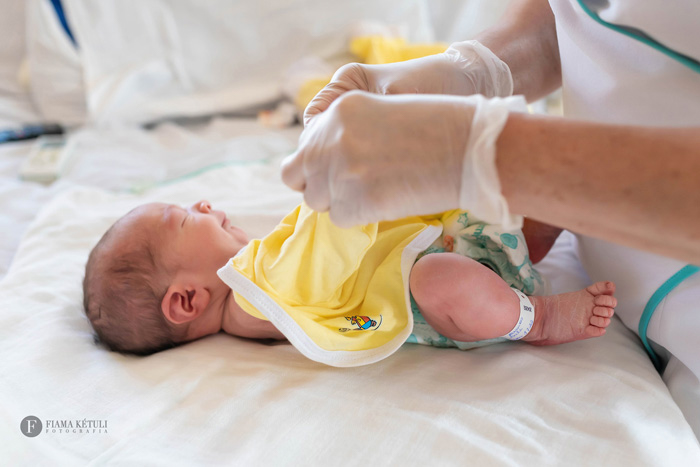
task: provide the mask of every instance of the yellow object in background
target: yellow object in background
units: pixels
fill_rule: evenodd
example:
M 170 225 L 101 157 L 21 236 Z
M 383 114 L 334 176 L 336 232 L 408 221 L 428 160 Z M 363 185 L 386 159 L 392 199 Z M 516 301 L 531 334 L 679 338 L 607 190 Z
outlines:
M 443 43 L 427 44 L 408 44 L 404 39 L 379 36 L 368 36 L 353 38 L 350 43 L 350 50 L 362 63 L 369 64 L 381 64 L 397 62 L 418 58 L 443 52 L 448 48 L 448 44 Z
M 350 43 L 350 50 L 357 58 L 358 62 L 366 64 L 381 64 L 397 62 L 418 58 L 444 52 L 449 45 L 445 43 L 423 44 L 409 44 L 403 38 L 388 37 L 376 35 L 353 38 Z M 330 82 L 332 76 L 327 76 L 306 80 L 301 86 L 294 101 L 298 109 L 302 112 L 317 93 Z
M 304 112 L 306 107 L 316 95 L 320 91 L 330 82 L 332 76 L 309 79 L 303 82 L 294 101 L 295 105 L 300 112 Z

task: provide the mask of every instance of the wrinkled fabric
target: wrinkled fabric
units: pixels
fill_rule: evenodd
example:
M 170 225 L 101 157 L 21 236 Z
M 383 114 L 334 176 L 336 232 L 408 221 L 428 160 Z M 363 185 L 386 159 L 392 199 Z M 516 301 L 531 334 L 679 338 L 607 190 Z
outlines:
M 409 291 L 410 270 L 419 254 L 450 251 L 472 257 L 496 271 L 510 285 L 530 294 L 543 290 L 543 281 L 530 262 L 522 233 L 484 224 L 466 211 L 451 211 L 433 216 L 411 217 L 389 222 L 381 222 L 345 229 L 335 227 L 327 213 L 319 213 L 302 204 L 285 218 L 272 233 L 260 240 L 254 240 L 219 271 L 219 275 L 233 290 L 236 301 L 246 312 L 257 318 L 269 320 L 303 353 L 311 359 L 336 366 L 351 366 L 376 362 L 390 355 L 409 338 L 414 326 Z

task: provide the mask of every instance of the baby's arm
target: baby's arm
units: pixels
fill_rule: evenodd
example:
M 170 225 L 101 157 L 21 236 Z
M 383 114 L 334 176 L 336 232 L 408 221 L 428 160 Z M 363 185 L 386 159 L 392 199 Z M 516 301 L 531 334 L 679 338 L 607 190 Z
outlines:
M 439 333 L 453 340 L 470 342 L 501 337 L 511 332 L 520 318 L 520 301 L 518 296 L 497 274 L 474 260 L 455 253 L 435 253 L 423 257 L 413 267 L 410 278 L 411 292 L 426 321 Z M 613 296 L 615 285 L 611 282 L 599 282 L 579 291 L 551 296 L 535 296 L 529 297 L 535 313 L 533 327 L 523 340 L 536 345 L 550 345 L 603 336 L 613 314 L 616 300 Z
M 225 313 L 227 314 L 223 321 L 223 331 L 229 334 L 241 337 L 256 339 L 275 339 L 282 340 L 286 338 L 271 322 L 254 317 L 244 311 L 231 294 L 228 308 Z

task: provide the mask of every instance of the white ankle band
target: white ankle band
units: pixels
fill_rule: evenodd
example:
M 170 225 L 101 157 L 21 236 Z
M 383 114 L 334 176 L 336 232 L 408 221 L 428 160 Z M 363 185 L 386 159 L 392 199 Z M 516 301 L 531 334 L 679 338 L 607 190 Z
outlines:
M 534 323 L 534 307 L 528 297 L 518 289 L 511 288 L 519 298 L 520 304 L 520 315 L 518 321 L 512 331 L 502 337 L 511 340 L 519 340 L 526 336 L 530 331 Z

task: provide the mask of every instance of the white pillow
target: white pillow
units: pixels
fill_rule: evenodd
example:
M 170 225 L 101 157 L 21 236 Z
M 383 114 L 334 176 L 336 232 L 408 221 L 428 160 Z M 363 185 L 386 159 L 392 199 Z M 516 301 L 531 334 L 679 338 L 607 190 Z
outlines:
M 71 126 L 83 123 L 86 118 L 86 108 L 81 59 L 76 48 L 69 38 L 58 20 L 56 12 L 48 0 L 26 2 L 27 50 L 27 59 L 31 97 L 43 120 Z
M 24 19 L 26 14 L 27 2 L 12 0 L 0 0 L 0 31 L 2 31 L 2 40 L 0 40 L 0 129 L 16 127 L 25 124 L 35 123 L 39 120 L 34 109 L 26 86 L 22 85 L 19 80 L 20 70 L 26 54 L 25 25 Z
M 352 61 L 346 50 L 350 31 L 360 22 L 368 21 L 391 26 L 409 41 L 424 42 L 462 40 L 470 37 L 494 22 L 511 0 L 354 0 L 330 2 L 319 0 L 273 0 L 262 2 L 231 2 L 226 0 L 153 2 L 133 0 L 63 0 L 65 12 L 78 46 L 71 44 L 48 0 L 27 2 L 27 46 L 34 101 L 45 119 L 69 125 L 87 123 L 145 123 L 172 117 L 195 116 L 237 111 L 268 104 L 281 97 L 282 76 L 289 65 L 306 56 L 314 56 L 334 64 Z
M 15 0 L 0 0 L 0 7 L 2 10 L 0 17 L 0 29 L 2 32 L 2 41 L 0 41 L 0 91 L 12 93 L 18 91 L 17 74 L 25 53 L 25 27 L 24 23 L 25 11 L 25 2 L 18 2 Z
M 98 123 L 120 122 L 141 123 L 173 116 L 192 116 L 235 111 L 270 102 L 280 97 L 280 79 L 284 70 L 299 58 L 311 54 L 328 60 L 346 51 L 350 29 L 361 20 L 379 21 L 400 26 L 411 40 L 428 41 L 433 40 L 426 0 L 352 0 L 341 2 L 329 2 L 325 0 L 279 0 L 260 2 L 233 2 L 226 0 L 168 2 L 64 0 L 69 22 L 78 42 L 84 77 L 89 120 Z

